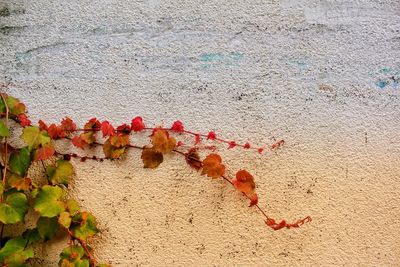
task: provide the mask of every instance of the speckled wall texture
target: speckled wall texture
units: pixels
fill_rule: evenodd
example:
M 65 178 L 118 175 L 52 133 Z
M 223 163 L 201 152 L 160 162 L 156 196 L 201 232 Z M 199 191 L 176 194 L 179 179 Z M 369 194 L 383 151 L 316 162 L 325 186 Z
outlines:
M 232 174 L 241 167 L 250 170 L 256 178 L 261 204 L 273 218 L 295 220 L 310 214 L 314 222 L 294 230 L 272 231 L 266 227 L 261 217 L 242 197 L 223 181 L 208 179 L 188 169 L 180 157 L 169 157 L 156 171 L 142 169 L 139 152 L 131 151 L 123 162 L 85 163 L 74 162 L 77 174 L 72 190 L 82 205 L 97 215 L 103 234 L 94 242 L 98 259 L 120 266 L 400 266 L 400 0 L 296 0 L 266 1 L 246 0 L 216 1 L 40 0 L 0 0 L 0 82 L 16 84 L 3 90 L 25 101 L 34 121 L 56 122 L 67 115 L 82 123 L 94 116 L 119 124 L 141 114 L 147 123 L 168 125 L 176 119 L 182 120 L 187 128 L 204 132 L 214 130 L 229 139 L 260 144 L 270 143 L 277 139 L 285 139 L 287 145 L 279 152 L 262 156 L 241 150 L 220 150 Z M 65 239 L 40 248 L 41 266 L 54 266 L 60 247 L 67 245 Z

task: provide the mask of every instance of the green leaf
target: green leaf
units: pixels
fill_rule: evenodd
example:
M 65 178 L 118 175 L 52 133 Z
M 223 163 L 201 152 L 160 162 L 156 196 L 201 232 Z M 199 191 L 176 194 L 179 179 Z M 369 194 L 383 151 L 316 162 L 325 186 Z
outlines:
M 72 230 L 73 236 L 81 239 L 86 240 L 87 238 L 92 236 L 99 232 L 97 225 L 96 218 L 90 213 L 86 212 L 82 212 L 75 215 L 72 219 L 73 223 Z
M 33 243 L 35 243 L 41 240 L 41 238 L 39 234 L 38 228 L 34 228 L 32 229 L 27 229 L 22 235 L 27 241 L 29 245 Z
M 14 266 L 25 266 L 24 263 L 26 260 L 33 257 L 33 250 L 31 249 L 25 249 L 27 242 L 24 238 L 20 237 L 16 237 L 9 240 L 7 242 L 4 246 L 0 251 L 0 262 L 5 264 L 3 265 L 11 267 Z
M 57 184 L 61 184 L 68 185 L 70 180 L 70 178 L 74 173 L 73 167 L 71 163 L 69 161 L 63 160 L 58 160 L 55 165 L 56 166 L 48 166 L 46 170 L 47 175 L 49 180 L 53 185 Z
M 74 199 L 70 199 L 66 202 L 67 208 L 67 210 L 72 214 L 73 214 L 79 211 L 80 209 L 79 203 L 75 200 Z
M 6 106 L 4 102 L 2 97 L 0 97 L 0 113 L 5 113 L 6 111 Z M 4 94 L 1 94 L 5 97 L 8 97 Z
M 4 246 L 0 251 L 0 262 L 3 262 L 5 258 L 17 252 L 23 251 L 24 248 L 26 244 L 26 240 L 25 239 L 21 237 L 17 237 L 9 240 L 7 242 Z
M 5 203 L 0 203 L 0 221 L 5 224 L 12 224 L 23 221 L 26 213 L 28 209 L 27 203 L 27 198 L 25 194 L 18 192 L 14 193 L 11 193 L 11 194 L 7 196 Z
M 32 248 L 28 248 L 20 252 L 15 253 L 6 258 L 4 262 L 7 267 L 26 267 L 31 266 L 26 263 L 27 262 L 25 261 L 29 259 L 34 257 L 34 253 Z
M 57 217 L 48 218 L 46 217 L 40 217 L 37 222 L 37 226 L 40 237 L 44 239 L 44 241 L 46 241 L 52 239 L 55 235 L 59 228 Z
M 69 229 L 69 228 L 71 224 L 72 219 L 71 218 L 70 213 L 66 212 L 62 212 L 59 217 L 58 220 L 58 222 L 59 224 L 67 229 Z
M 29 167 L 31 162 L 30 153 L 29 147 L 23 147 L 22 149 L 13 151 L 11 155 L 10 156 L 9 164 L 11 172 L 15 173 L 21 176 L 25 176 L 26 173 Z
M 35 149 L 40 146 L 38 145 L 44 146 L 50 143 L 51 139 L 48 135 L 46 131 L 42 131 L 37 127 L 33 126 L 29 126 L 24 128 L 21 137 L 25 142 L 31 149 Z
M 9 109 L 10 114 L 15 115 L 20 115 L 21 113 L 25 113 L 25 109 L 26 109 L 24 104 L 22 103 L 17 99 L 11 96 L 7 96 L 6 101 L 7 105 Z
M 75 245 L 70 248 L 71 247 L 64 248 L 61 254 L 60 253 L 60 258 L 59 265 L 62 267 L 71 267 L 69 266 L 78 267 L 88 267 L 90 266 L 90 262 L 84 250 L 81 246 L 80 246 Z
M 34 209 L 39 212 L 42 217 L 54 217 L 56 216 L 65 210 L 64 203 L 59 199 L 63 196 L 63 191 L 60 187 L 56 186 L 45 185 L 39 192 L 35 201 L 34 205 Z
M 5 125 L 3 121 L 0 121 L 0 136 L 3 137 L 8 137 L 10 136 L 10 132 L 8 128 Z

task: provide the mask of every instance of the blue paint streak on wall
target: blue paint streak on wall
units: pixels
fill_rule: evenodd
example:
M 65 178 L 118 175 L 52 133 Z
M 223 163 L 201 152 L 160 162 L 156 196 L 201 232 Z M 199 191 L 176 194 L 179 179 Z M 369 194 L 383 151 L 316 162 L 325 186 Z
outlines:
M 389 83 L 388 81 L 383 80 L 379 80 L 376 84 L 380 89 L 384 89 Z
M 243 58 L 243 54 L 235 52 L 231 52 L 226 54 L 225 53 L 221 53 L 217 52 L 219 53 L 205 53 L 200 55 L 199 60 L 202 62 L 201 67 L 204 69 L 209 69 L 212 67 L 220 66 L 231 67 L 238 67 L 239 65 L 239 61 Z

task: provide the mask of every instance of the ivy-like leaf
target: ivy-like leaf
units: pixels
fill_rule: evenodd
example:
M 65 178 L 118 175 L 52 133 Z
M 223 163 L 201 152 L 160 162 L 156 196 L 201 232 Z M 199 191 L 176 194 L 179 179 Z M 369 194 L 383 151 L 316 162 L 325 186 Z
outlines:
M 115 134 L 115 130 L 113 126 L 107 121 L 103 121 L 101 124 L 101 130 L 103 134 L 103 137 L 110 136 L 114 135 Z
M 156 130 L 155 130 L 151 138 L 153 146 L 154 149 L 159 152 L 164 154 L 169 153 L 173 150 L 176 145 L 176 139 L 173 137 L 169 137 L 168 131 L 164 130 L 158 129 Z
M 163 161 L 163 154 L 157 151 L 152 148 L 144 148 L 142 152 L 141 158 L 144 164 L 144 168 L 151 168 L 153 169 L 158 167 Z
M 25 147 L 19 150 L 15 150 L 11 153 L 9 163 L 10 168 L 11 172 L 12 172 L 21 176 L 25 176 L 26 173 L 29 167 L 31 162 L 30 155 L 29 147 Z
M 72 221 L 73 223 L 71 228 L 73 236 L 80 239 L 85 240 L 89 237 L 93 236 L 99 232 L 99 231 L 97 227 L 97 223 L 95 218 L 91 213 L 85 212 L 81 212 L 74 216 L 73 215 Z
M 71 213 L 69 214 L 74 214 L 80 210 L 80 208 L 79 204 L 76 200 L 72 199 L 70 199 L 66 202 L 67 210 Z
M 187 162 L 189 166 L 190 166 L 196 170 L 198 171 L 202 166 L 202 162 L 200 159 L 200 157 L 197 152 L 197 148 L 191 148 L 185 155 L 186 162 Z
M 37 127 L 33 126 L 29 126 L 24 128 L 21 137 L 29 147 L 35 149 L 40 146 L 44 146 L 50 143 L 51 139 L 46 131 L 42 131 Z
M 89 143 L 87 143 L 79 136 L 74 136 L 71 141 L 74 146 L 78 148 L 84 149 L 88 144 Z
M 225 167 L 222 163 L 221 165 L 222 160 L 220 156 L 217 154 L 213 153 L 211 154 L 210 154 L 204 159 L 202 163 L 203 163 L 202 175 L 206 174 L 208 176 L 214 178 L 218 178 L 225 174 Z
M 33 159 L 34 161 L 45 160 L 49 158 L 54 155 L 55 151 L 55 150 L 52 144 L 47 144 L 47 145 L 40 147 L 35 150 Z
M 26 213 L 28 209 L 28 203 L 26 195 L 20 192 L 10 193 L 6 198 L 5 203 L 0 203 L 0 221 L 5 224 L 12 224 L 23 221 Z
M 59 266 L 64 267 L 89 267 L 90 265 L 90 261 L 84 250 L 81 246 L 74 245 L 71 247 L 64 248 L 60 256 Z
M 133 119 L 132 118 L 131 125 L 131 130 L 132 130 L 136 132 L 142 131 L 145 127 L 145 123 L 144 125 L 143 120 L 142 118 L 138 116 Z
M 76 130 L 76 124 L 69 118 L 67 117 L 63 119 L 61 123 L 61 129 L 68 134 Z
M 256 193 L 255 192 L 255 184 L 253 176 L 248 172 L 245 170 L 241 170 L 236 173 L 236 179 L 233 179 L 232 182 L 235 188 L 247 195 L 251 200 L 250 206 L 252 206 L 258 203 L 258 198 Z
M 71 176 L 74 174 L 73 166 L 72 165 L 69 161 L 63 160 L 58 160 L 55 165 L 48 166 L 46 169 L 46 174 L 47 172 L 48 179 L 53 185 L 60 184 L 68 185 L 70 181 Z
M 8 128 L 6 126 L 3 121 L 0 121 L 0 137 L 8 137 L 10 136 L 10 132 Z
M 6 98 L 6 102 L 9 109 L 10 114 L 13 115 L 17 116 L 23 113 L 25 113 L 26 108 L 24 104 L 17 99 L 11 96 L 7 96 Z
M 70 215 L 70 213 L 64 211 L 64 212 L 61 213 L 58 218 L 58 223 L 62 226 L 67 229 L 69 229 L 69 228 L 71 224 L 72 219 Z
M 19 175 L 15 174 L 11 174 L 9 178 L 7 180 L 8 185 L 12 188 L 14 188 L 18 190 L 18 191 L 23 190 L 30 190 L 32 185 L 32 180 L 29 178 L 20 177 Z
M 184 132 L 184 127 L 182 122 L 178 120 L 179 121 L 175 121 L 172 126 L 171 129 L 172 131 L 180 133 Z
M 104 155 L 108 158 L 115 159 L 120 158 L 125 151 L 125 147 L 117 147 L 112 145 L 109 139 L 103 145 L 103 149 Z
M 44 217 L 40 217 L 37 222 L 37 226 L 38 232 L 41 238 L 45 241 L 52 239 L 55 235 L 59 228 L 58 220 L 57 217 L 50 218 Z
M 19 122 L 22 127 L 30 126 L 31 125 L 31 121 L 28 118 L 26 114 L 21 114 L 17 116 L 17 118 Z
M 46 185 L 42 187 L 37 196 L 34 205 L 34 209 L 43 217 L 54 217 L 58 215 L 65 210 L 64 203 L 60 201 L 61 196 L 62 198 L 63 191 L 59 186 L 52 186 Z
M 0 262 L 5 265 L 1 265 L 3 266 L 16 267 L 25 266 L 24 263 L 25 261 L 34 256 L 33 251 L 32 249 L 25 249 L 26 243 L 27 245 L 27 240 L 21 237 L 17 237 L 11 239 L 7 241 L 3 248 L 0 251 Z

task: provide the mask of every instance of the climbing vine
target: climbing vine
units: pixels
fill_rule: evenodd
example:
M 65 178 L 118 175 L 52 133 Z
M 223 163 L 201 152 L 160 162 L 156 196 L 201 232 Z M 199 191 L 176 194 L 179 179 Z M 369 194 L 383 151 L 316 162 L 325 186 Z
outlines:
M 176 120 L 170 128 L 158 127 L 147 127 L 141 117 L 135 117 L 130 124 L 124 124 L 115 128 L 107 121 L 101 122 L 95 118 L 88 121 L 81 129 L 69 118 L 64 118 L 59 125 L 55 124 L 46 125 L 41 119 L 35 127 L 28 118 L 25 105 L 14 97 L 1 93 L 0 104 L 0 137 L 2 141 L 0 148 L 1 179 L 0 188 L 0 266 L 27 266 L 34 257 L 34 245 L 54 238 L 56 234 L 62 232 L 69 237 L 69 242 L 65 249 L 60 253 L 59 266 L 100 267 L 110 266 L 97 262 L 88 241 L 99 232 L 94 214 L 80 209 L 78 202 L 68 196 L 71 179 L 74 174 L 74 168 L 70 161 L 71 158 L 80 158 L 82 162 L 88 159 L 98 161 L 121 159 L 128 149 L 140 149 L 144 168 L 156 169 L 164 160 L 164 155 L 174 153 L 183 157 L 188 165 L 202 175 L 216 179 L 223 179 L 250 201 L 249 206 L 258 210 L 264 218 L 266 225 L 275 230 L 299 227 L 312 219 L 308 216 L 291 224 L 284 220 L 276 221 L 268 216 L 259 206 L 254 177 L 246 170 L 238 170 L 234 179 L 226 175 L 226 168 L 220 155 L 214 152 L 216 147 L 203 144 L 207 140 L 228 145 L 228 149 L 238 148 L 254 150 L 259 153 L 269 150 L 279 149 L 284 143 L 283 139 L 269 146 L 254 147 L 248 143 L 242 144 L 220 138 L 212 131 L 206 134 L 197 133 L 186 130 L 182 122 Z M 90 147 L 101 146 L 104 152 L 102 157 L 73 154 L 55 150 L 54 143 L 58 138 L 70 141 L 72 145 L 84 151 Z M 24 223 L 28 210 L 32 210 L 38 217 L 35 227 L 26 229 L 19 235 L 4 236 L 4 227 Z M 21 138 L 25 145 L 21 147 L 13 146 L 9 140 L 13 132 L 10 126 L 10 119 L 22 126 Z M 135 133 L 148 130 L 150 139 L 149 145 L 143 146 L 132 144 L 131 140 Z M 29 174 L 30 166 L 40 164 L 45 174 L 43 179 L 32 179 Z M 177 140 L 180 135 L 193 135 L 193 143 L 189 145 Z M 210 150 L 209 154 L 202 160 L 198 152 L 202 149 Z

